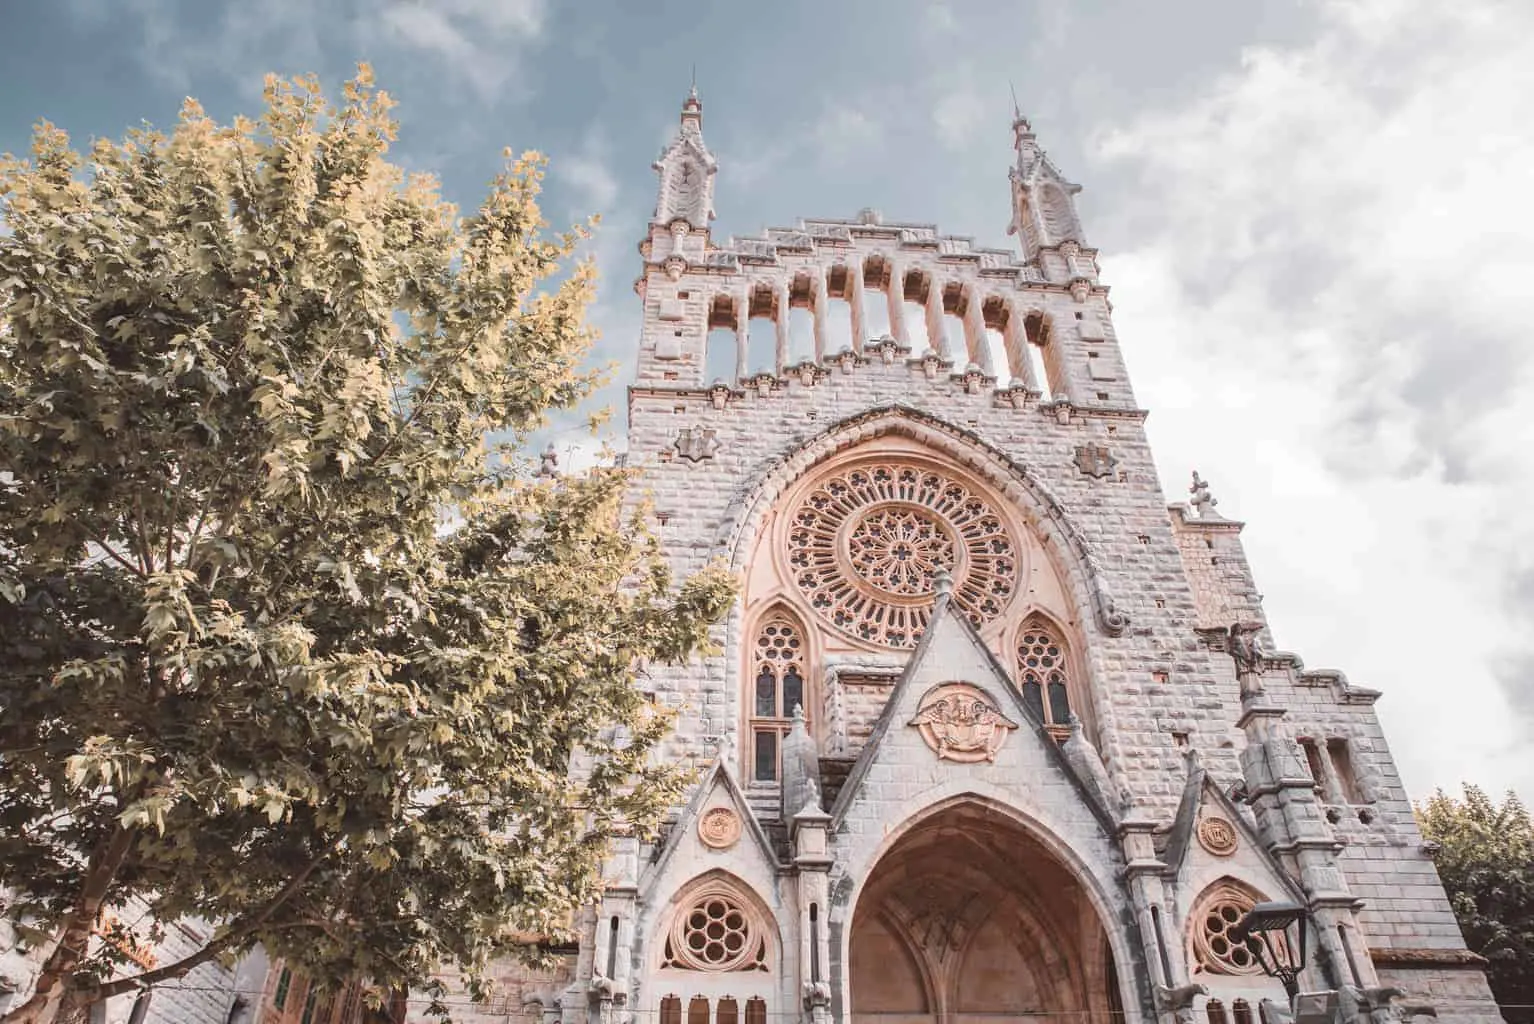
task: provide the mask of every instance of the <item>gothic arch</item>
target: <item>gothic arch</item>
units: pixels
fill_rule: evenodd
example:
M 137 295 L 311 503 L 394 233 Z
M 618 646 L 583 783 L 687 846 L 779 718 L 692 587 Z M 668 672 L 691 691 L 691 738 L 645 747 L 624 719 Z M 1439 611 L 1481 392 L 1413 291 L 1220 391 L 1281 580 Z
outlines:
M 1122 888 L 1116 884 L 1113 864 L 1102 864 L 1101 876 L 1092 869 L 1091 862 L 1055 831 L 999 796 L 986 795 L 974 786 L 940 796 L 886 831 L 870 853 L 848 859 L 841 883 L 834 885 L 828 916 L 835 946 L 831 957 L 851 969 L 854 923 L 874 881 L 878 893 L 879 869 L 910 836 L 957 813 L 967 812 L 986 819 L 1004 818 L 1004 826 L 1040 847 L 1058 869 L 1080 889 L 1102 929 L 1100 943 L 1105 944 L 1117 979 L 1117 997 L 1123 1007 L 1142 1008 L 1141 990 L 1147 983 L 1142 959 L 1135 954 L 1139 923 Z M 1036 914 L 1026 928 L 1012 921 L 1015 932 L 1033 946 L 1046 950 L 1055 948 L 1047 915 Z M 849 975 L 843 971 L 841 990 L 835 995 L 841 1006 L 840 1019 L 852 1019 Z M 1040 961 L 1058 972 L 1058 962 L 1047 957 Z M 963 859 L 969 867 L 977 864 L 970 850 Z M 1017 908 L 1028 909 L 1025 901 L 1015 900 Z M 1110 851 L 1115 849 L 1110 839 L 1104 838 Z M 1091 949 L 1100 953 L 1102 945 L 1092 944 Z M 1132 1013 L 1125 1019 L 1134 1021 L 1140 1015 Z
M 772 734 L 770 758 L 775 766 L 781 756 L 781 746 L 795 716 L 794 703 L 800 705 L 811 735 L 818 735 L 823 704 L 818 684 L 820 659 L 819 631 L 809 627 L 804 615 L 782 598 L 774 598 L 747 612 L 738 666 L 743 690 L 740 696 L 741 778 L 749 783 L 775 781 L 780 776 L 776 768 L 768 778 L 757 759 L 768 755 L 757 748 L 764 732 Z M 790 682 L 790 669 L 796 678 Z M 785 636 L 784 627 L 793 632 Z
M 651 916 L 650 925 L 651 936 L 646 958 L 651 972 L 660 969 L 665 956 L 666 937 L 678 915 L 686 913 L 700 896 L 715 889 L 725 890 L 734 895 L 748 910 L 754 927 L 759 928 L 766 941 L 769 975 L 780 976 L 784 974 L 783 966 L 784 946 L 775 915 L 766 902 L 751 884 L 732 872 L 721 868 L 716 868 L 693 877 L 679 885 L 665 904 Z
M 1104 636 L 1120 636 L 1128 625 L 1128 616 L 1118 609 L 1094 552 L 1059 501 L 1028 470 L 976 435 L 904 404 L 892 404 L 860 413 L 830 427 L 779 458 L 756 481 L 744 488 L 728 506 L 714 547 L 728 554 L 732 569 L 741 570 L 766 517 L 782 495 L 800 479 L 834 454 L 878 437 L 892 435 L 907 437 L 977 475 L 1009 499 L 1048 552 L 1052 552 L 1071 598 L 1085 624 L 1089 619 Z
M 1028 635 L 1031 627 L 1041 627 L 1050 633 L 1062 649 L 1061 660 L 1070 712 L 1080 719 L 1087 736 L 1097 743 L 1096 718 L 1096 704 L 1088 680 L 1086 661 L 1079 630 L 1070 628 L 1049 609 L 1036 605 L 1027 605 L 1020 610 L 1015 627 L 1007 633 L 1006 658 L 1001 660 L 1013 670 L 1013 678 L 1020 691 L 1025 693 L 1021 662 L 1024 637 Z M 1047 714 L 1043 719 L 1052 732 L 1063 738 L 1068 722 Z M 1051 703 L 1045 679 L 1045 690 L 1041 695 L 1044 707 L 1048 709 Z

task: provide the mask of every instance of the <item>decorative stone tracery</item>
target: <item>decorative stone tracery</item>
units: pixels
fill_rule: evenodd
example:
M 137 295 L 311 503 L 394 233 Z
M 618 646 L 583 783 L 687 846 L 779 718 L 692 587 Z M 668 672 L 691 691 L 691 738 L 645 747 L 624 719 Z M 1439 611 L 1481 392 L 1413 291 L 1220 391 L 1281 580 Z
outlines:
M 725 883 L 712 883 L 695 895 L 689 907 L 676 915 L 666 939 L 663 968 L 714 972 L 743 971 L 767 971 L 769 967 L 765 931 L 744 900 Z
M 845 634 L 882 646 L 907 649 L 918 644 L 933 610 L 935 570 L 945 568 L 953 575 L 955 603 L 978 628 L 1000 616 L 1015 592 L 1020 560 L 1018 542 L 990 499 L 973 486 L 940 469 L 883 460 L 843 469 L 820 480 L 792 510 L 787 552 L 794 582 L 820 617 Z
M 1258 940 L 1250 936 L 1239 942 L 1234 933 L 1236 926 L 1258 900 L 1249 891 L 1231 882 L 1221 882 L 1212 887 L 1200 900 L 1190 918 L 1192 959 L 1197 968 L 1213 974 L 1245 976 L 1261 974 L 1262 969 L 1257 952 Z
M 1004 741 L 1017 724 L 1003 715 L 992 698 L 984 691 L 970 684 L 957 682 L 939 685 L 924 696 L 910 724 L 918 728 L 923 738 L 941 760 L 969 763 L 994 761 Z
M 1067 675 L 1067 659 L 1064 646 L 1051 628 L 1035 617 L 1027 623 L 1019 634 L 1016 652 L 1018 680 L 1025 702 L 1045 724 L 1061 727 L 1068 725 L 1071 713 Z

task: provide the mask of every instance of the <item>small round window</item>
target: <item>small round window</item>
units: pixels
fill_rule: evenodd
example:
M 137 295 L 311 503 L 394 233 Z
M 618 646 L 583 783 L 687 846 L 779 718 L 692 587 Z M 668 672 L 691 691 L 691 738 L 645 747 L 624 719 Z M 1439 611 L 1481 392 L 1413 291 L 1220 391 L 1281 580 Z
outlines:
M 1230 975 L 1249 975 L 1261 973 L 1262 969 L 1257 952 L 1259 940 L 1253 937 L 1237 940 L 1237 925 L 1257 901 L 1242 889 L 1227 883 L 1218 886 L 1201 900 L 1192 922 L 1192 941 L 1195 965 L 1199 968 L 1210 973 Z
M 686 910 L 676 915 L 666 942 L 664 967 L 716 972 L 748 970 L 767 970 L 765 941 L 762 932 L 740 898 L 724 886 L 712 886 L 694 898 Z

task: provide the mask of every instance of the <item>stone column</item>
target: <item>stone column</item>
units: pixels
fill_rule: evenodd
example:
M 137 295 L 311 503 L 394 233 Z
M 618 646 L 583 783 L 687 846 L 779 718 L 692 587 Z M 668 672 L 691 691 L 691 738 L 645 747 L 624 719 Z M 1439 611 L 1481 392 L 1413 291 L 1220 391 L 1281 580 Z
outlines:
M 817 270 L 814 275 L 812 290 L 813 314 L 814 358 L 817 363 L 823 363 L 826 358 L 826 332 L 828 309 L 828 290 L 824 270 Z
M 985 334 L 981 305 L 981 296 L 977 288 L 972 286 L 969 291 L 963 318 L 969 362 L 978 365 L 986 374 L 994 373 Z
M 588 989 L 591 1019 L 604 1024 L 613 1020 L 628 1003 L 631 991 L 635 909 L 637 900 L 638 840 L 631 834 L 615 838 L 612 855 L 606 866 L 606 887 L 595 929 L 592 966 Z
M 903 281 L 902 283 L 903 269 L 897 261 L 890 259 L 889 264 L 889 279 L 886 295 L 891 336 L 902 346 L 910 345 L 904 319 Z
M 927 298 L 925 308 L 926 320 L 929 342 L 934 353 L 944 359 L 952 359 L 949 341 L 945 333 L 942 290 L 938 281 L 929 274 Z
M 777 283 L 775 290 L 776 315 L 774 319 L 776 348 L 775 375 L 782 376 L 785 368 L 790 362 L 789 312 L 789 287 L 787 281 Z
M 737 363 L 734 384 L 738 384 L 747 374 L 748 362 L 750 290 L 748 286 L 739 292 L 736 299 L 737 305 L 736 330 L 737 336 Z
M 827 838 L 830 817 L 821 810 L 817 783 L 813 788 L 812 798 L 792 819 L 791 834 L 794 846 L 794 863 L 798 871 L 799 991 L 802 996 L 803 1020 L 811 1024 L 828 1024 L 831 1019 L 831 989 L 827 911 L 829 894 L 828 873 L 833 861 L 828 851 Z
M 1037 379 L 1037 374 L 1028 350 L 1028 341 L 1023 319 L 1014 309 L 1009 309 L 1004 334 L 1004 344 L 1011 364 L 1014 377 L 1020 377 L 1026 389 L 1031 393 L 1042 394 L 1042 385 Z
M 863 268 L 860 261 L 850 265 L 849 302 L 851 309 L 851 327 L 853 351 L 861 354 L 865 340 L 866 320 L 864 308 L 864 293 Z
M 1194 997 L 1203 993 L 1203 987 L 1191 983 L 1168 894 L 1162 879 L 1166 866 L 1156 855 L 1154 841 L 1157 822 L 1148 816 L 1131 812 L 1119 824 L 1118 837 L 1126 863 L 1125 873 L 1143 952 L 1154 1017 L 1161 1024 L 1189 1024 L 1193 1021 L 1192 1004 Z

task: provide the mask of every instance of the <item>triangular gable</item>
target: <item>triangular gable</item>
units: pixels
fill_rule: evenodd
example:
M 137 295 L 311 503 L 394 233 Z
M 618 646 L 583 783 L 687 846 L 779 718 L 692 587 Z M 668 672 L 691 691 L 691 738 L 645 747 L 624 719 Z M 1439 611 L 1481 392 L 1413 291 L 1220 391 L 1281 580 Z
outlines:
M 1046 758 L 1064 775 L 1109 836 L 1117 830 L 1114 815 L 1073 768 L 1043 723 L 1028 706 L 1009 674 L 967 619 L 951 607 L 951 595 L 940 593 L 923 636 L 895 684 L 832 809 L 832 830 L 838 828 L 851 808 L 891 728 L 906 728 L 912 714 L 910 691 L 922 681 L 930 683 L 928 665 L 935 647 L 941 645 L 949 657 L 945 658 L 940 675 L 947 679 L 991 683 L 1007 702 L 1001 711 L 1019 724 L 1017 741 L 1041 744 Z
M 695 789 L 691 798 L 666 836 L 662 846 L 644 873 L 647 880 L 661 876 L 676 853 L 683 846 L 704 846 L 698 834 L 699 821 L 706 812 L 720 806 L 728 807 L 734 811 L 741 824 L 741 839 L 749 841 L 756 847 L 766 865 L 776 871 L 781 865 L 771 842 L 754 814 L 728 764 L 729 756 L 722 752 Z
M 1201 763 L 1196 750 L 1189 750 L 1189 773 L 1162 859 L 1170 878 L 1190 881 L 1201 875 L 1224 873 L 1251 882 L 1265 881 L 1272 898 L 1280 898 L 1280 892 L 1301 903 L 1305 902 L 1303 891 L 1270 853 L 1260 835 L 1245 815 L 1218 786 Z M 1235 832 L 1234 849 L 1228 854 L 1213 852 L 1197 839 L 1200 822 L 1216 817 L 1229 825 Z M 1187 893 L 1190 898 L 1198 893 Z

